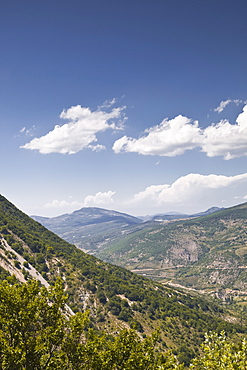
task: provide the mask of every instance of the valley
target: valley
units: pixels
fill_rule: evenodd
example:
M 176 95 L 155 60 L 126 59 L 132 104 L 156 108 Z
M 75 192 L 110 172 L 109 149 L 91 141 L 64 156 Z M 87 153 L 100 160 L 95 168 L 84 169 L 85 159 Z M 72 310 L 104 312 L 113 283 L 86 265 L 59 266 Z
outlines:
M 46 286 L 53 286 L 58 278 L 62 279 L 65 291 L 68 297 L 68 308 L 74 312 L 90 312 L 91 325 L 96 330 L 103 330 L 109 334 L 116 333 L 125 328 L 134 328 L 143 338 L 158 329 L 160 333 L 159 347 L 163 350 L 171 349 L 177 354 L 179 361 L 188 364 L 198 351 L 198 347 L 203 340 L 206 331 L 215 330 L 223 330 L 237 336 L 246 331 L 243 325 L 243 313 L 234 310 L 231 305 L 223 307 L 217 299 L 200 295 L 192 289 L 189 293 L 185 293 L 179 286 L 170 286 L 162 284 L 158 281 L 134 273 L 124 268 L 105 262 L 91 255 L 85 253 L 74 245 L 70 244 L 19 210 L 5 198 L 0 195 L 0 258 L 1 262 L 0 279 L 16 279 L 23 282 L 32 280 L 34 276 L 40 276 L 39 282 Z M 150 233 L 151 237 L 157 236 L 160 231 L 160 225 L 156 225 L 154 229 L 139 230 L 138 233 Z M 125 253 L 129 253 L 127 247 Z M 150 268 L 147 263 L 146 268 Z
M 240 304 L 244 303 L 247 297 L 247 203 L 226 209 L 220 209 L 216 207 L 196 215 L 174 215 L 158 215 L 159 221 L 153 217 L 142 221 L 131 216 L 100 209 L 87 209 L 87 220 L 84 216 L 85 210 L 80 210 L 69 215 L 44 220 L 35 216 L 38 221 L 70 242 L 74 241 L 77 246 L 88 253 L 95 255 L 102 260 L 128 269 L 140 275 L 150 278 L 163 284 L 182 287 L 204 293 L 214 297 L 219 297 L 225 302 L 232 300 Z M 94 222 L 96 213 L 97 215 L 97 223 Z M 171 220 L 163 219 L 173 217 Z

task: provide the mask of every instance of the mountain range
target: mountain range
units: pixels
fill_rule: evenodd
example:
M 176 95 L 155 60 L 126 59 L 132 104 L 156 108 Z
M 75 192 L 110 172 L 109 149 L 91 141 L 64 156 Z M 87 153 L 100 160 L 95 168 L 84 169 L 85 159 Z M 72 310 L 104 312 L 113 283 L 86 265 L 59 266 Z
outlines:
M 103 244 L 110 240 L 114 240 L 119 233 L 123 234 L 129 230 L 139 230 L 139 225 L 143 223 L 141 219 L 127 214 L 95 207 L 85 207 L 70 214 L 66 214 L 51 218 L 36 216 L 32 216 L 32 218 L 67 241 L 74 244 L 85 251 L 92 253 L 97 250 Z
M 108 246 L 98 254 L 104 260 L 127 268 L 138 273 L 143 274 L 159 281 L 174 284 L 179 284 L 188 288 L 199 290 L 212 295 L 216 294 L 226 299 L 234 297 L 236 301 L 243 302 L 247 296 L 247 203 L 195 218 L 166 223 L 157 223 L 149 227 L 122 238 Z
M 207 210 L 202 212 L 201 212 L 193 214 L 187 214 L 176 212 L 171 212 L 159 214 L 157 214 L 149 216 L 141 217 L 144 221 L 155 221 L 170 220 L 185 219 L 198 217 L 210 214 L 218 211 L 224 209 L 222 208 L 216 207 L 212 207 Z
M 35 219 L 57 234 L 81 248 L 105 261 L 128 269 L 134 272 L 151 278 L 157 281 L 200 291 L 227 300 L 235 298 L 236 301 L 242 302 L 247 296 L 247 203 L 226 209 L 213 207 L 206 211 L 192 215 L 172 213 L 155 215 L 143 220 L 121 213 L 94 208 L 84 208 L 69 215 L 65 215 L 54 218 L 44 219 L 36 216 Z
M 64 281 L 64 288 L 68 296 L 68 309 L 71 313 L 86 310 L 90 311 L 92 325 L 99 330 L 104 330 L 109 333 L 113 333 L 123 328 L 135 328 L 141 337 L 159 328 L 160 332 L 160 346 L 164 348 L 170 348 L 177 354 L 181 362 L 189 363 L 190 359 L 197 353 L 199 344 L 203 339 L 205 332 L 209 330 L 226 330 L 237 335 L 244 331 L 243 321 L 229 307 L 223 308 L 217 301 L 203 297 L 197 294 L 189 294 L 133 273 L 123 268 L 112 265 L 84 252 L 56 235 L 18 209 L 4 197 L 0 195 L 0 279 L 18 279 L 21 283 L 34 278 L 46 286 L 53 285 L 58 276 Z
M 65 214 L 52 218 L 37 216 L 31 216 L 32 218 L 67 241 L 74 244 L 83 250 L 92 254 L 96 254 L 105 246 L 115 241 L 121 236 L 127 235 L 146 228 L 150 226 L 153 222 L 192 218 L 212 213 L 221 209 L 217 207 L 213 207 L 208 210 L 207 211 L 191 215 L 171 212 L 172 213 L 160 214 L 151 216 L 147 216 L 143 218 L 137 217 L 111 210 L 94 207 L 85 207 L 70 214 Z

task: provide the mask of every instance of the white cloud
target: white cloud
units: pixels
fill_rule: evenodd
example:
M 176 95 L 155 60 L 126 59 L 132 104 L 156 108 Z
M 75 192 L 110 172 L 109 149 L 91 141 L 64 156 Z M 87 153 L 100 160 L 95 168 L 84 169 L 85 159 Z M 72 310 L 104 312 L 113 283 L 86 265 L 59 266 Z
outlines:
M 94 195 L 90 195 L 85 198 L 83 203 L 85 207 L 98 206 L 102 206 L 113 203 L 113 197 L 115 193 L 114 191 L 109 191 L 107 192 L 99 192 Z
M 221 113 L 226 107 L 228 105 L 231 103 L 236 103 L 234 104 L 238 105 L 244 101 L 236 99 L 234 100 L 228 99 L 224 101 L 221 101 L 219 105 L 219 106 L 214 109 L 214 111 L 219 112 L 217 113 Z
M 108 108 L 115 104 L 116 104 L 117 100 L 118 99 L 114 98 L 111 100 L 107 100 L 101 105 L 103 106 L 99 106 L 100 110 L 102 108 Z
M 30 129 L 29 127 L 29 129 L 24 126 L 24 127 L 19 130 L 20 135 L 21 134 L 25 134 L 25 135 L 30 137 L 34 136 L 34 134 L 36 130 L 36 128 L 34 124 Z
M 139 205 L 145 203 L 146 206 L 154 209 L 158 207 L 163 209 L 167 208 L 167 210 L 180 210 L 187 210 L 200 206 L 201 211 L 205 207 L 210 207 L 213 205 L 219 205 L 224 202 L 224 198 L 233 201 L 237 192 L 239 194 L 244 193 L 239 197 L 243 200 L 246 193 L 247 179 L 247 173 L 234 176 L 227 176 L 211 174 L 209 175 L 194 174 L 192 173 L 181 177 L 171 184 L 157 185 L 152 185 L 148 187 L 143 191 L 135 194 L 131 201 L 132 206 L 139 207 Z
M 164 185 L 152 185 L 146 188 L 145 190 L 134 195 L 133 201 L 136 202 L 141 202 L 147 200 L 157 203 L 159 196 L 162 192 L 163 190 L 168 189 L 169 189 L 170 186 L 166 184 Z
M 185 151 L 199 148 L 210 157 L 221 156 L 226 160 L 247 155 L 247 105 L 245 105 L 242 112 L 238 116 L 235 124 L 231 124 L 228 120 L 222 120 L 216 124 L 212 124 L 204 129 L 200 128 L 197 121 L 192 122 L 189 118 L 180 115 L 171 120 L 165 119 L 159 125 L 152 127 L 145 131 L 145 135 L 137 139 L 124 136 L 116 141 L 113 146 L 114 153 L 127 152 L 135 152 L 144 155 L 175 156 L 183 154 Z
M 136 152 L 140 154 L 147 155 L 174 156 L 183 154 L 187 150 L 191 150 L 198 146 L 201 141 L 201 132 L 197 121 L 193 122 L 186 117 L 180 115 L 171 120 L 165 119 L 158 125 L 146 130 L 147 135 L 143 136 L 138 139 L 130 138 L 124 136 L 115 142 L 113 146 L 114 153 L 127 152 Z
M 99 152 L 99 151 L 107 149 L 104 147 L 106 146 L 101 145 L 97 144 L 99 145 L 88 145 L 87 148 L 91 149 L 93 151 Z
M 239 114 L 234 125 L 230 124 L 228 120 L 221 120 L 218 124 L 207 127 L 204 131 L 204 141 L 202 144 L 202 151 L 207 153 L 208 157 L 223 156 L 227 160 L 238 157 L 245 156 L 247 155 L 247 105 L 243 108 L 243 112 Z
M 205 210 L 213 206 L 224 207 L 229 207 L 247 200 L 246 190 L 247 186 L 247 173 L 233 176 L 216 175 L 216 174 L 203 175 L 195 173 L 191 173 L 176 179 L 172 184 L 151 185 L 144 190 L 132 196 L 129 200 L 125 199 L 115 199 L 115 192 L 111 190 L 104 192 L 99 192 L 93 195 L 88 195 L 82 201 L 72 200 L 72 196 L 65 200 L 58 200 L 56 199 L 51 202 L 44 205 L 43 208 L 46 216 L 52 217 L 66 213 L 70 213 L 83 207 L 100 207 L 113 209 L 135 215 L 143 215 L 168 212 L 173 211 L 190 214 Z
M 67 120 L 69 121 L 61 126 L 56 125 L 52 131 L 39 138 L 35 138 L 28 143 L 22 146 L 21 148 L 33 150 L 37 150 L 43 154 L 53 153 L 72 154 L 76 153 L 86 148 L 89 148 L 96 151 L 104 149 L 103 145 L 93 143 L 97 142 L 97 133 L 106 131 L 107 129 L 118 130 L 122 129 L 122 125 L 125 118 L 123 111 L 125 107 L 114 108 L 109 112 L 99 109 L 95 111 L 91 111 L 90 108 L 86 108 L 78 105 L 62 111 L 59 118 Z
M 219 113 L 220 113 L 225 109 L 227 105 L 231 103 L 233 101 L 230 99 L 223 101 L 220 102 L 219 106 L 214 109 L 214 111 L 218 112 Z
M 109 190 L 111 191 L 105 192 L 99 192 L 94 195 L 90 195 L 86 197 L 85 197 L 84 201 L 81 202 L 77 201 L 68 201 L 64 200 L 58 201 L 60 200 L 54 199 L 53 201 L 46 203 L 43 207 L 45 210 L 56 211 L 60 214 L 63 213 L 67 212 L 71 212 L 77 209 L 84 207 L 102 206 L 106 206 L 109 204 L 113 203 L 113 197 L 115 193 L 116 192 Z M 71 199 L 71 195 L 69 198 Z
M 45 209 L 52 209 L 56 210 L 64 209 L 62 210 L 66 209 L 66 212 L 70 210 L 74 210 L 82 207 L 83 205 L 84 204 L 77 201 L 73 201 L 69 202 L 64 200 L 60 201 L 56 199 L 55 199 L 49 203 L 47 203 L 42 207 Z

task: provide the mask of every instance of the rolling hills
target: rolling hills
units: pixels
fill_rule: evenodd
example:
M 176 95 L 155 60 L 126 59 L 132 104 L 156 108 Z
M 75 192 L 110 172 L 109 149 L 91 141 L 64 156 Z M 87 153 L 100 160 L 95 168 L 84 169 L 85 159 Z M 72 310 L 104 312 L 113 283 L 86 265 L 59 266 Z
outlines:
M 123 268 L 111 265 L 85 253 L 57 236 L 19 210 L 4 197 L 0 195 L 0 279 L 6 279 L 10 274 L 19 280 L 24 282 L 32 278 L 38 279 L 45 286 L 53 285 L 58 277 L 62 278 L 68 297 L 69 308 L 75 312 L 90 310 L 92 325 L 99 330 L 104 330 L 113 333 L 122 328 L 135 327 L 143 337 L 156 329 L 160 330 L 161 339 L 160 344 L 163 348 L 170 348 L 178 354 L 181 361 L 189 362 L 198 350 L 198 346 L 203 339 L 205 332 L 209 330 L 225 330 L 232 333 L 240 333 L 246 331 L 243 321 L 237 319 L 232 313 L 228 312 L 214 301 L 184 293 L 133 273 Z

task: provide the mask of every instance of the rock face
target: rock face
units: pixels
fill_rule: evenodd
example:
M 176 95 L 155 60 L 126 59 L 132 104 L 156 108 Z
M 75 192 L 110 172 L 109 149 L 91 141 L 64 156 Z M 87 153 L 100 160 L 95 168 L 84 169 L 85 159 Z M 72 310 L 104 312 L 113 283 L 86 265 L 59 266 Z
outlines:
M 47 288 L 50 285 L 36 269 L 32 264 L 28 263 L 22 255 L 17 252 L 10 246 L 6 240 L 3 235 L 0 235 L 0 266 L 11 274 L 16 276 L 18 280 L 22 282 L 26 282 L 27 278 L 26 273 L 28 273 L 28 276 L 37 279 L 43 285 Z M 18 237 L 14 236 L 15 239 L 19 242 Z
M 180 264 L 187 265 L 188 263 L 192 263 L 198 261 L 201 249 L 200 247 L 195 241 L 188 239 L 184 238 L 186 239 L 181 239 L 177 241 L 177 244 L 171 247 L 170 251 L 171 261 L 180 261 Z

